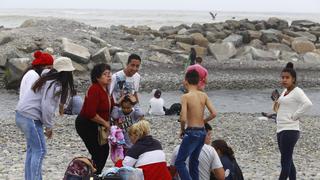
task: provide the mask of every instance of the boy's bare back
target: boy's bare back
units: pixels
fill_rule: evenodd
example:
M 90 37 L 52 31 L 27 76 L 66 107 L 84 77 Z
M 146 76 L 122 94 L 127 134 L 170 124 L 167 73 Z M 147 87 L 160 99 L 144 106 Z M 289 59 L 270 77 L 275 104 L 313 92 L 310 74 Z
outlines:
M 186 122 L 188 127 L 204 127 L 205 122 L 210 120 L 214 118 L 216 116 L 216 112 L 213 106 L 206 93 L 203 92 L 198 90 L 192 90 L 185 94 L 181 97 L 181 101 L 182 109 L 180 115 L 180 120 Z M 205 107 L 207 107 L 209 111 L 210 115 L 205 119 L 204 120 L 204 115 Z

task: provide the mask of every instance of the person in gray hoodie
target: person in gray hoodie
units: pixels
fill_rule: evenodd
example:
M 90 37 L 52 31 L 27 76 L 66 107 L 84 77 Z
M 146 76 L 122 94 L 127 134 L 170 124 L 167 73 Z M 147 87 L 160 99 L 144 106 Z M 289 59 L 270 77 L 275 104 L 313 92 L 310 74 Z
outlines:
M 65 103 L 69 93 L 74 89 L 72 72 L 74 68 L 70 59 L 65 57 L 57 58 L 53 63 L 53 69 L 39 78 L 33 85 L 31 89 L 26 89 L 24 96 L 20 99 L 16 108 L 16 124 L 23 133 L 26 139 L 27 149 L 25 164 L 25 180 L 42 180 L 42 162 L 46 152 L 46 147 L 45 136 L 51 138 L 53 134 L 54 115 L 59 103 L 64 104 Z M 45 133 L 43 129 L 43 128 L 45 128 Z

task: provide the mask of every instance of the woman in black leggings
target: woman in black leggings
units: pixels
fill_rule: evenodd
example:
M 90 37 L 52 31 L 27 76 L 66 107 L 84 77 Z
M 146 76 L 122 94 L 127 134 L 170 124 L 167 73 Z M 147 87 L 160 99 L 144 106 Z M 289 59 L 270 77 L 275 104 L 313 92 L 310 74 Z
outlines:
M 108 89 L 106 88 L 111 82 L 111 70 L 109 65 L 105 64 L 96 64 L 91 72 L 91 78 L 92 84 L 87 91 L 82 109 L 76 120 L 75 124 L 77 132 L 83 141 L 88 150 L 92 157 L 93 162 L 96 164 L 97 170 L 96 174 L 100 174 L 104 167 L 109 154 L 109 147 L 108 143 L 102 145 L 98 143 L 98 126 L 104 126 L 107 132 L 110 128 L 110 113 L 114 104 L 112 100 L 109 95 Z
M 282 71 L 281 76 L 281 81 L 282 85 L 285 89 L 280 96 L 277 101 L 279 105 L 277 116 L 277 139 L 279 148 L 281 155 L 281 172 L 278 180 L 285 180 L 289 177 L 290 180 L 296 180 L 296 169 L 292 158 L 294 147 L 298 140 L 300 135 L 299 121 L 302 116 L 312 105 L 311 101 L 308 98 L 303 91 L 303 90 L 296 86 L 297 82 L 296 72 L 293 67 L 293 65 L 290 61 Z

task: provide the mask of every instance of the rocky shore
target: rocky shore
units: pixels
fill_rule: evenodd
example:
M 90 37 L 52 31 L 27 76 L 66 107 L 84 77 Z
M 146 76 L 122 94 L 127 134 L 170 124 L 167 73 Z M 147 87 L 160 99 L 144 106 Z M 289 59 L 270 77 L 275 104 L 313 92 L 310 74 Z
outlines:
M 79 87 L 87 87 L 89 77 L 88 73 L 95 63 L 104 62 L 111 64 L 113 70 L 119 70 L 125 66 L 127 58 L 130 53 L 137 53 L 143 58 L 143 64 L 140 72 L 142 76 L 142 90 L 148 90 L 158 87 L 168 90 L 176 90 L 180 84 L 183 77 L 183 62 L 186 61 L 191 47 L 195 48 L 198 56 L 204 57 L 204 65 L 208 68 L 210 76 L 208 89 L 215 89 L 226 88 L 231 89 L 254 88 L 272 88 L 278 85 L 278 73 L 287 61 L 294 62 L 299 74 L 303 78 L 302 87 L 319 87 L 318 79 L 320 66 L 320 24 L 306 20 L 295 20 L 289 25 L 287 21 L 272 17 L 266 21 L 230 20 L 223 22 L 199 24 L 195 23 L 190 26 L 183 24 L 175 27 L 171 26 L 164 26 L 157 30 L 152 29 L 147 26 L 128 27 L 124 26 L 113 26 L 109 28 L 89 26 L 75 21 L 62 19 L 31 19 L 24 22 L 20 27 L 11 29 L 4 27 L 0 28 L 0 79 L 4 79 L 3 86 L 10 89 L 16 89 L 18 85 L 20 76 L 27 65 L 32 59 L 32 53 L 36 50 L 48 51 L 57 56 L 61 55 L 71 57 L 77 70 L 76 74 L 78 79 Z

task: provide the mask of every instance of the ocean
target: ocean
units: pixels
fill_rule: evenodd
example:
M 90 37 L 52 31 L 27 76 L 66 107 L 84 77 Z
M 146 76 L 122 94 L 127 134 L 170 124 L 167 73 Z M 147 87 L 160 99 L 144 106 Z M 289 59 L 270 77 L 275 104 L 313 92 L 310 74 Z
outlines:
M 9 28 L 19 27 L 25 20 L 35 18 L 51 18 L 49 17 L 71 19 L 94 26 L 105 27 L 109 27 L 112 25 L 124 25 L 129 26 L 146 25 L 154 29 L 158 29 L 162 26 L 166 25 L 170 26 L 171 25 L 175 26 L 183 24 L 191 25 L 193 23 L 201 23 L 199 24 L 225 21 L 229 19 L 241 20 L 246 18 L 250 20 L 266 20 L 270 17 L 276 17 L 287 20 L 289 23 L 293 20 L 299 20 L 303 19 L 320 22 L 320 13 L 316 14 L 308 13 L 290 13 L 268 12 L 217 12 L 213 11 L 213 13 L 217 13 L 216 19 L 213 20 L 208 11 L 175 11 L 153 10 L 130 10 L 86 9 L 0 9 L 0 25 Z

